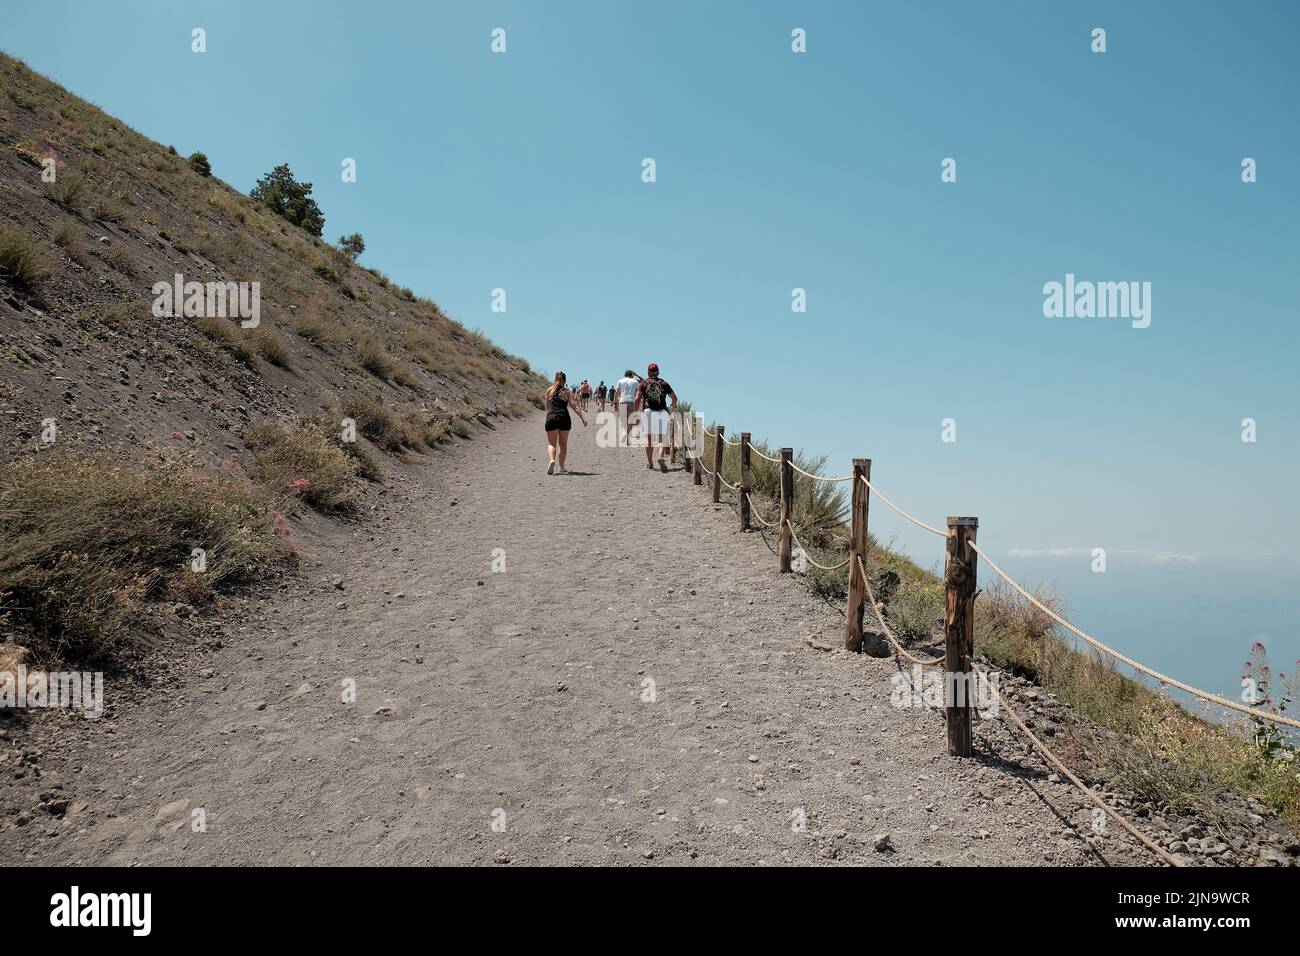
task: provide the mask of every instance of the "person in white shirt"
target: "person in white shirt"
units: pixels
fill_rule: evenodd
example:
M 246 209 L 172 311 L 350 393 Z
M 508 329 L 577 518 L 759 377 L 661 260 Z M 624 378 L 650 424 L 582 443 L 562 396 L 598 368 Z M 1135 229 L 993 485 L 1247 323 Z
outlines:
M 633 409 L 637 400 L 640 382 L 640 378 L 630 368 L 614 386 L 615 410 L 618 420 L 620 439 L 620 444 L 629 444 L 629 416 Z

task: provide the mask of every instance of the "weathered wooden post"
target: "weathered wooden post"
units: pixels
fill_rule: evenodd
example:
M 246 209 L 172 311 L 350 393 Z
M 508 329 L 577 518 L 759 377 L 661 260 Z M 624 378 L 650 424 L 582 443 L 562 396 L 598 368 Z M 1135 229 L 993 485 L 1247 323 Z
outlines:
M 677 460 L 677 417 L 670 413 L 668 419 L 669 464 L 675 464 Z
M 714 438 L 714 473 L 712 481 L 712 500 L 715 504 L 720 502 L 721 486 L 722 479 L 721 474 L 725 452 L 724 426 L 718 424 Z
M 866 589 L 863 575 L 866 571 L 867 560 L 868 518 L 870 490 L 861 479 L 870 480 L 871 459 L 854 458 L 852 472 L 850 554 L 848 596 L 844 633 L 846 649 L 853 652 L 865 652 L 872 656 L 881 657 L 888 655 L 888 648 L 878 634 L 864 635 L 863 626 Z
M 696 453 L 693 459 L 693 485 L 703 485 L 702 457 L 703 443 L 703 418 L 702 414 L 695 414 L 694 419 L 694 425 L 692 438 Z
M 739 483 L 741 530 L 746 532 L 751 526 L 751 516 L 749 495 L 751 475 L 751 451 L 750 447 L 751 433 L 742 431 L 740 450 L 740 478 Z
M 778 550 L 779 566 L 780 572 L 787 573 L 791 571 L 792 546 L 792 536 L 789 523 L 793 515 L 794 493 L 794 474 L 792 464 L 793 448 L 781 448 L 779 453 L 780 465 L 780 508 L 779 512 L 780 532 Z
M 974 517 L 948 516 L 947 521 L 946 560 L 944 577 L 946 593 L 945 616 L 945 697 L 948 744 L 950 755 L 968 756 L 972 755 L 972 715 L 976 687 L 973 679 L 971 657 L 973 652 L 974 604 L 976 589 L 976 555 L 971 546 L 976 537 L 978 519 Z

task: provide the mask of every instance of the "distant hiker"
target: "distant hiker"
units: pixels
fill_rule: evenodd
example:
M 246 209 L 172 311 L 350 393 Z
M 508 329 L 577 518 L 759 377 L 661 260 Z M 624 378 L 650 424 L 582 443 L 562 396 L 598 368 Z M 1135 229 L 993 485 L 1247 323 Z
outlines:
M 588 380 L 583 379 L 579 388 L 579 397 L 581 401 L 581 406 L 584 411 L 588 410 L 590 398 L 592 393 L 592 389 Z
M 557 466 L 561 474 L 566 474 L 565 462 L 571 421 L 568 409 L 573 409 L 586 427 L 587 423 L 580 409 L 573 403 L 573 392 L 566 387 L 566 377 L 564 372 L 560 371 L 555 374 L 555 380 L 546 392 L 546 409 L 545 428 L 548 445 L 548 460 L 547 475 L 555 474 Z
M 635 410 L 640 412 L 641 428 L 646 444 L 647 468 L 654 469 L 653 458 L 657 456 L 661 472 L 667 472 L 664 451 L 670 415 L 676 411 L 677 397 L 668 382 L 660 377 L 657 364 L 651 363 L 648 367 L 648 377 L 641 382 L 639 386 Z M 668 403 L 671 398 L 670 412 Z
M 628 443 L 629 418 L 637 399 L 639 384 L 639 378 L 630 368 L 614 386 L 620 438 L 620 444 Z
M 606 401 L 606 392 L 607 390 L 603 379 L 598 385 L 596 389 L 596 395 L 598 403 L 598 410 L 603 413 Z

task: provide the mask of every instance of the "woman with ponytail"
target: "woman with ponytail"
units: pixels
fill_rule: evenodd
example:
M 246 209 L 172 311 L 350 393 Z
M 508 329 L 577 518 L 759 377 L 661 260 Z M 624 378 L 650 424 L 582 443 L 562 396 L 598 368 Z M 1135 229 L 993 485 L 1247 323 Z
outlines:
M 585 428 L 587 423 L 580 409 L 573 403 L 573 393 L 566 385 L 565 372 L 559 371 L 545 395 L 545 427 L 548 445 L 548 460 L 547 475 L 555 474 L 557 467 L 561 474 L 568 473 L 565 464 L 569 432 L 571 428 L 570 408 L 580 418 Z

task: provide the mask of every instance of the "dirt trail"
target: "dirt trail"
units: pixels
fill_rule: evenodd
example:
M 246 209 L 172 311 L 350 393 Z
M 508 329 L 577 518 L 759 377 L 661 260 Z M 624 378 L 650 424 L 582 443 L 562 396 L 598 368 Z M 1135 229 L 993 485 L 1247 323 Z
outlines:
M 309 563 L 304 587 L 262 607 L 206 664 L 215 674 L 92 725 L 44 766 L 62 778 L 77 814 L 8 831 L 0 855 L 6 862 L 144 864 L 359 864 L 770 863 L 1042 864 L 1151 862 L 1116 833 L 1085 846 L 1091 815 L 1068 786 L 1048 781 L 1038 762 L 948 758 L 939 713 L 890 706 L 891 662 L 810 649 L 805 635 L 839 646 L 841 621 L 791 575 L 779 575 L 768 546 L 681 474 L 647 471 L 640 450 L 596 448 L 594 427 L 573 432 L 572 475 L 548 477 L 540 418 L 506 424 L 407 474 L 376 519 L 330 531 Z M 1025 750 L 1006 728 L 982 723 L 977 734 L 1003 756 L 1019 761 Z M 191 813 L 206 812 L 207 832 L 191 832 Z M 895 851 L 879 852 L 872 842 L 890 832 Z M 356 681 L 356 703 L 341 702 L 346 680 Z M 504 549 L 505 572 L 493 574 L 494 549 Z

